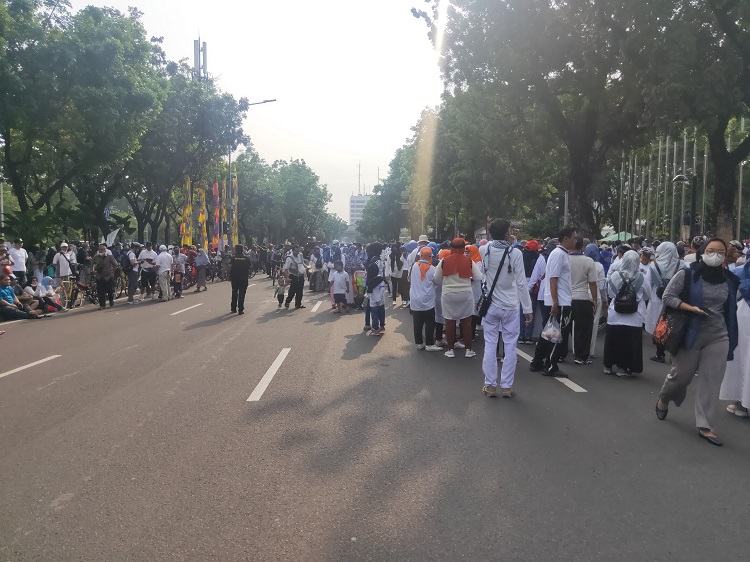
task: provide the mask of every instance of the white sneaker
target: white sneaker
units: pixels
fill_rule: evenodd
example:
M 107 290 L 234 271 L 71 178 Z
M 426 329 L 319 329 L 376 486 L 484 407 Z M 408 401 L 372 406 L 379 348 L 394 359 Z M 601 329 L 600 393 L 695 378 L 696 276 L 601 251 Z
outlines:
M 460 341 L 456 341 L 454 345 L 454 348 L 457 349 L 465 349 L 465 347 L 464 343 Z
M 455 357 L 455 353 L 454 350 L 450 349 L 443 354 L 447 357 L 449 358 L 453 358 Z
M 425 344 L 418 344 L 417 347 L 419 351 L 425 350 L 426 347 Z
M 466 350 L 465 355 L 466 358 L 471 358 L 476 356 L 477 355 L 475 351 L 471 350 Z
M 431 346 L 426 346 L 425 350 L 429 352 L 435 352 L 442 351 L 442 347 L 441 347 L 437 345 L 429 345 Z
M 445 347 L 447 344 L 446 340 L 444 339 L 438 340 L 440 341 L 435 342 L 435 345 L 441 347 Z

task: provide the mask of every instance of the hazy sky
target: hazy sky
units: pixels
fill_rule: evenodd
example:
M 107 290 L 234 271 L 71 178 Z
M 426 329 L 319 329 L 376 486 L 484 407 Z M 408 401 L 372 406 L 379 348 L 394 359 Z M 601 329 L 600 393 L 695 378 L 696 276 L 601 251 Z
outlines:
M 412 17 L 410 7 L 424 7 L 422 0 L 203 0 L 123 0 L 95 1 L 71 0 L 75 11 L 89 4 L 111 6 L 124 12 L 131 5 L 143 12 L 143 22 L 149 36 L 164 36 L 164 48 L 170 60 L 193 59 L 193 40 L 200 36 L 208 45 L 208 69 L 223 90 L 252 102 L 276 98 L 278 102 L 250 107 L 245 127 L 260 155 L 269 163 L 277 159 L 303 158 L 334 194 L 330 210 L 348 221 L 348 198 L 358 187 L 358 165 L 361 161 L 362 185 L 369 190 L 377 183 L 378 166 L 382 177 L 386 177 L 388 165 L 396 149 L 403 145 L 424 107 L 437 104 L 442 90 L 435 52 L 428 38 L 425 23 Z

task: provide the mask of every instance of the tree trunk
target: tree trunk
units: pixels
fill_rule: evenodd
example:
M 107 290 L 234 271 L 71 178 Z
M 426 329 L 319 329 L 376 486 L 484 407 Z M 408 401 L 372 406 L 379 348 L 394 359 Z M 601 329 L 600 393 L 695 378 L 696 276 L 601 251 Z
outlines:
M 737 211 L 735 207 L 737 183 L 736 169 L 738 164 L 747 157 L 750 146 L 748 139 L 744 141 L 731 152 L 727 151 L 726 137 L 726 129 L 729 119 L 726 118 L 719 123 L 714 130 L 708 134 L 708 139 L 714 174 L 714 207 L 716 230 L 714 235 L 728 242 L 734 239 L 734 229 L 735 215 Z

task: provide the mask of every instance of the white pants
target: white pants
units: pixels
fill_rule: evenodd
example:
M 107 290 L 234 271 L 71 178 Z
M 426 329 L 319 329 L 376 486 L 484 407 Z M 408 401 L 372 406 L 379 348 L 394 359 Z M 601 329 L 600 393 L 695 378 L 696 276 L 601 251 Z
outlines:
M 158 281 L 162 296 L 164 300 L 169 300 L 170 296 L 169 286 L 170 278 L 170 271 L 158 272 Z
M 603 303 L 602 302 L 601 295 L 597 301 L 597 306 L 595 314 L 589 355 L 593 357 L 595 354 L 595 349 L 597 340 L 599 323 L 601 316 Z
M 501 381 L 500 388 L 509 388 L 513 386 L 517 360 L 517 342 L 520 331 L 520 317 L 517 309 L 509 310 L 501 309 L 492 303 L 486 316 L 482 320 L 484 345 L 484 354 L 482 366 L 486 386 L 497 386 L 498 371 L 497 348 L 498 341 L 501 333 L 504 346 L 505 359 L 502 365 Z

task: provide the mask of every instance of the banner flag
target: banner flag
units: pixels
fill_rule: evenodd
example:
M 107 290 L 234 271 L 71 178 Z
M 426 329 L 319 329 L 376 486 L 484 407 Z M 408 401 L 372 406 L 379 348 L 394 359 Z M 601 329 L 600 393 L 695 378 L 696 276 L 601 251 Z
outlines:
M 192 211 L 191 188 L 189 176 L 186 180 L 184 195 L 184 206 L 180 226 L 181 245 L 192 245 L 193 230 L 192 221 Z
M 212 236 L 211 238 L 212 246 L 215 250 L 219 246 L 220 222 L 219 183 L 214 183 L 212 192 L 213 196 L 213 227 L 211 232 Z

